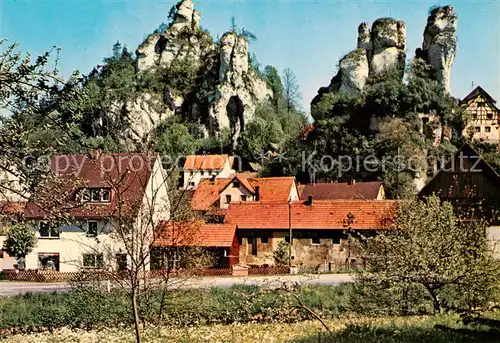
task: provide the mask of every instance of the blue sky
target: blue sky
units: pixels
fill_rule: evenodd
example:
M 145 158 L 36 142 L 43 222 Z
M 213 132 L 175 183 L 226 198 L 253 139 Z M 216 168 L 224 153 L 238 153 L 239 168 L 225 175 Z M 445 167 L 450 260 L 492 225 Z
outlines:
M 297 76 L 301 88 L 303 107 L 308 111 L 310 102 L 319 87 L 327 85 L 337 69 L 338 60 L 356 46 L 357 26 L 364 21 L 371 23 L 377 18 L 391 16 L 405 21 L 407 25 L 407 58 L 413 57 L 415 49 L 420 46 L 429 8 L 433 5 L 453 5 L 458 16 L 458 52 L 452 72 L 451 83 L 452 94 L 456 97 L 464 97 L 471 89 L 472 83 L 483 86 L 495 99 L 500 100 L 500 0 L 480 1 L 360 1 L 253 0 L 225 1 L 195 0 L 195 8 L 201 12 L 201 25 L 215 37 L 229 29 L 230 17 L 235 16 L 238 25 L 252 31 L 259 39 L 249 46 L 262 65 L 272 64 L 279 69 L 291 68 Z M 0 37 L 19 42 L 22 50 L 37 54 L 47 50 L 56 45 L 62 48 L 59 68 L 64 75 L 69 75 L 72 70 L 76 69 L 85 74 L 111 52 L 112 45 L 118 40 L 134 50 L 143 39 L 161 23 L 166 21 L 169 9 L 177 1 L 167 0 L 130 1 L 126 0 L 86 0 L 74 1 L 52 0 L 14 1 L 0 0 Z

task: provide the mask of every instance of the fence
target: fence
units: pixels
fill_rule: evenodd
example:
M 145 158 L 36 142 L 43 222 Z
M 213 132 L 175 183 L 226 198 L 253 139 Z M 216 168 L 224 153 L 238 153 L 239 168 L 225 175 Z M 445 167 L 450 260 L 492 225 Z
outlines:
M 100 271 L 96 270 L 90 271 L 68 272 L 47 271 L 33 270 L 20 271 L 12 270 L 5 270 L 0 273 L 0 280 L 6 280 L 24 282 L 60 282 L 83 281 L 90 281 L 105 280 L 121 278 L 123 279 L 127 277 L 126 271 L 121 275 L 114 272 L 111 274 L 105 271 Z M 147 278 L 176 277 L 198 276 L 199 277 L 217 277 L 232 276 L 234 271 L 230 268 L 219 268 L 215 269 L 189 270 L 154 270 L 148 271 Z M 289 267 L 271 267 L 248 268 L 248 275 L 258 276 L 259 275 L 270 275 L 289 274 Z

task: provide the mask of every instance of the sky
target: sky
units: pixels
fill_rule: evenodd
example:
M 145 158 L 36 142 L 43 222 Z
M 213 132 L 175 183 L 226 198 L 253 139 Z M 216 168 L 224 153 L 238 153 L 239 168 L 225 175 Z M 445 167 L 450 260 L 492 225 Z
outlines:
M 257 36 L 257 41 L 250 43 L 250 52 L 254 53 L 262 66 L 273 65 L 280 70 L 291 68 L 297 76 L 302 95 L 302 105 L 307 112 L 310 102 L 320 87 L 328 85 L 330 80 L 337 71 L 338 62 L 341 57 L 356 47 L 358 25 L 362 22 L 372 23 L 376 18 L 388 16 L 405 21 L 407 26 L 407 59 L 413 58 L 415 49 L 421 45 L 429 8 L 434 5 L 454 5 L 458 18 L 458 49 L 451 76 L 451 91 L 453 96 L 462 98 L 472 90 L 472 86 L 480 85 L 496 99 L 500 101 L 500 0 L 460 1 L 381 1 L 289 0 L 285 1 L 269 0 L 194 0 L 196 9 L 201 12 L 201 26 L 209 31 L 214 38 L 221 35 L 230 28 L 230 17 L 235 16 L 237 25 L 250 31 Z M 105 57 L 110 55 L 113 44 L 118 40 L 133 50 L 167 18 L 169 10 L 176 0 L 81 0 L 77 1 L 51 0 L 0 0 L 0 37 L 19 42 L 21 49 L 34 55 L 47 51 L 54 45 L 61 48 L 58 68 L 64 76 L 69 76 L 74 69 L 86 74 Z

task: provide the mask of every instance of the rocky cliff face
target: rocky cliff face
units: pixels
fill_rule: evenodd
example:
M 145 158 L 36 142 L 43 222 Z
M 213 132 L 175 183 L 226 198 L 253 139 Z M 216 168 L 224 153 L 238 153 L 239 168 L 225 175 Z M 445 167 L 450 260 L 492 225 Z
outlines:
M 359 24 L 358 31 L 357 49 L 347 54 L 340 60 L 338 73 L 331 81 L 330 86 L 321 88 L 318 92 L 318 96 L 313 100 L 312 104 L 317 103 L 323 94 L 329 92 L 339 92 L 349 94 L 355 94 L 362 91 L 369 76 L 379 76 L 395 68 L 400 71 L 402 77 L 404 72 L 406 53 L 406 26 L 404 22 L 390 18 L 380 18 L 375 21 L 370 29 L 367 23 Z
M 139 71 L 148 71 L 155 67 L 168 67 L 174 59 L 189 57 L 198 62 L 205 55 L 215 48 L 214 46 L 206 43 L 203 36 L 208 34 L 200 30 L 199 24 L 200 20 L 200 13 L 194 9 L 194 5 L 192 0 L 185 0 L 177 4 L 175 14 L 172 23 L 165 29 L 161 32 L 156 32 L 149 35 L 136 51 L 137 57 L 137 65 Z
M 260 78 L 249 66 L 248 55 L 248 41 L 243 37 L 238 36 L 235 32 L 228 32 L 223 35 L 220 40 L 220 56 L 219 81 L 216 87 L 216 91 L 209 108 L 209 117 L 212 131 L 217 131 L 223 128 L 230 128 L 233 140 L 233 148 L 236 143 L 246 124 L 252 119 L 256 109 L 256 105 L 264 101 L 269 97 L 273 96 L 265 81 Z
M 197 71 L 197 78 L 203 78 L 203 86 L 197 85 L 180 97 L 176 89 L 166 89 L 163 95 L 153 94 L 146 91 L 138 96 L 135 100 L 117 104 L 113 110 L 116 116 L 124 116 L 130 129 L 124 134 L 134 143 L 147 141 L 151 133 L 159 122 L 174 114 L 193 119 L 204 125 L 206 134 L 215 134 L 223 128 L 229 128 L 232 133 L 233 148 L 235 147 L 241 132 L 254 116 L 257 105 L 273 95 L 265 81 L 251 68 L 248 57 L 248 40 L 235 32 L 225 33 L 221 38 L 219 44 L 214 43 L 208 32 L 200 29 L 200 13 L 194 9 L 193 0 L 183 0 L 177 4 L 172 15 L 172 22 L 167 26 L 149 35 L 137 50 L 137 68 L 139 73 L 153 73 L 168 69 L 174 61 L 186 59 L 193 62 Z M 204 87 L 202 91 L 196 87 Z
M 452 6 L 446 6 L 442 7 L 438 7 L 432 10 L 428 17 L 426 27 L 424 31 L 424 37 L 422 47 L 416 50 L 416 57 L 421 58 L 431 66 L 433 72 L 431 76 L 441 84 L 448 93 L 450 92 L 450 78 L 451 68 L 454 62 L 456 51 L 457 40 L 455 35 L 457 26 L 457 17 Z

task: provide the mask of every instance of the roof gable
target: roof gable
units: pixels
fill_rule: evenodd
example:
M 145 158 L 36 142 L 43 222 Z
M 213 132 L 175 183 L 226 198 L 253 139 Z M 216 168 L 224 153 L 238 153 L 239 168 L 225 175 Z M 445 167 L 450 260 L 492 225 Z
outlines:
M 473 100 L 479 96 L 481 96 L 494 105 L 496 104 L 496 100 L 491 97 L 482 87 L 478 86 L 475 89 L 460 101 L 460 105 L 466 104 Z
M 158 158 L 152 158 L 145 154 L 121 154 L 100 154 L 96 156 L 82 155 L 64 155 L 54 156 L 51 160 L 51 177 L 44 186 L 39 188 L 35 193 L 32 200 L 27 204 L 25 214 L 27 218 L 38 218 L 48 216 L 47 210 L 51 207 L 53 211 L 61 211 L 78 218 L 99 218 L 112 216 L 117 214 L 124 215 L 136 211 L 144 199 L 146 187 L 150 181 L 152 170 Z M 110 203 L 98 203 L 86 202 L 76 199 L 76 192 L 84 188 L 105 188 L 112 189 Z M 61 192 L 56 195 L 62 197 L 56 202 L 51 202 L 50 190 L 56 189 Z
M 259 187 L 259 199 L 262 201 L 287 201 L 290 195 L 291 190 L 295 183 L 295 177 L 280 177 L 258 178 L 248 178 L 241 174 L 235 174 L 234 176 L 227 178 L 203 179 L 198 185 L 194 192 L 191 202 L 192 208 L 196 210 L 207 210 L 219 200 L 220 195 L 234 180 L 238 180 L 242 186 L 248 190 L 252 194 L 256 194 L 256 187 Z
M 455 152 L 453 156 L 438 173 L 436 173 L 433 177 L 422 189 L 419 193 L 419 196 L 429 196 L 437 190 L 440 191 L 445 191 L 441 189 L 438 190 L 439 186 L 438 183 L 441 178 L 452 174 L 456 174 L 479 173 L 487 178 L 494 186 L 500 186 L 500 176 L 482 157 L 478 152 L 469 145 L 465 144 Z M 445 190 L 448 193 L 452 190 Z M 473 193 L 469 195 L 473 198 Z

